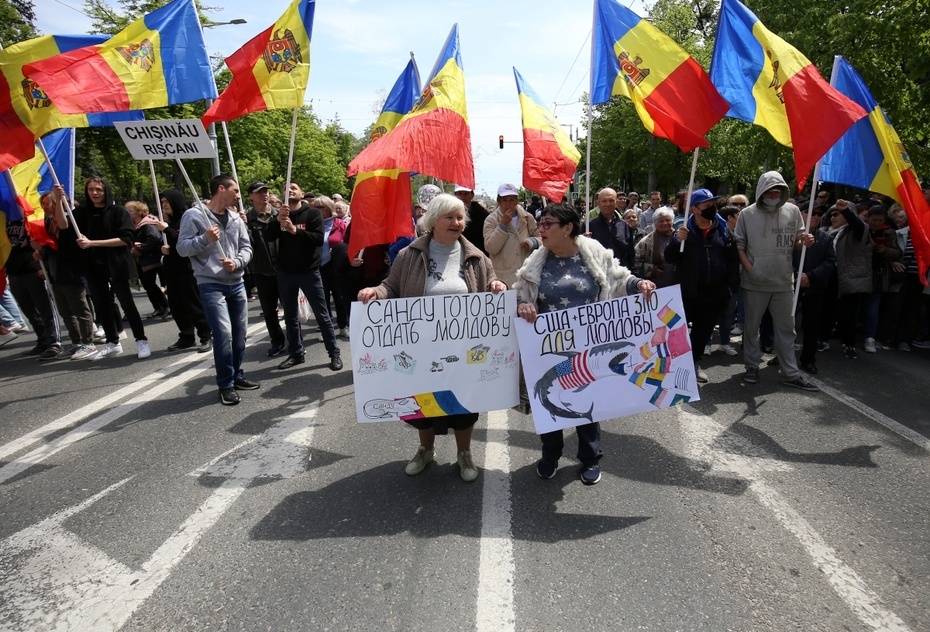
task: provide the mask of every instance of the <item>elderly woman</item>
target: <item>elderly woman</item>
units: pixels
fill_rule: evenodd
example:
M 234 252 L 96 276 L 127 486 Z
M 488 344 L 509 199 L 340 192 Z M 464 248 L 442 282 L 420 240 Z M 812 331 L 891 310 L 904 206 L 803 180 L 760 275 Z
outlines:
M 547 206 L 538 225 L 543 246 L 528 258 L 525 264 L 517 273 L 518 315 L 531 323 L 535 321 L 537 314 L 607 300 L 611 298 L 642 292 L 647 298 L 655 288 L 654 282 L 635 277 L 613 257 L 613 253 L 592 239 L 579 238 L 582 232 L 580 216 L 574 208 L 565 204 Z M 602 457 L 600 425 L 596 422 L 575 427 L 578 437 L 578 458 L 582 465 L 580 476 L 582 483 L 593 486 L 601 480 L 599 462 Z M 564 445 L 563 432 L 558 430 L 540 435 L 542 443 L 542 457 L 537 464 L 536 472 L 542 479 L 554 478 Z
M 483 230 L 486 250 L 500 279 L 509 286 L 513 284 L 517 270 L 521 267 L 528 256 L 539 246 L 537 224 L 535 218 L 520 206 L 518 198 L 519 192 L 513 184 L 501 184 L 498 190 L 497 208 L 492 211 L 485 220 Z
M 337 270 L 343 268 L 347 258 L 347 243 L 345 236 L 347 225 L 342 219 L 335 214 L 337 204 L 327 196 L 318 196 L 310 204 L 320 210 L 323 221 L 323 244 L 321 248 L 321 263 L 320 272 L 322 279 L 324 296 L 326 305 L 330 305 L 330 297 L 335 306 L 337 329 L 337 334 L 344 337 L 349 335 L 348 324 L 350 305 L 348 298 L 343 295 L 342 286 L 337 280 Z
M 378 299 L 455 294 L 506 290 L 506 285 L 497 279 L 490 261 L 481 251 L 462 236 L 467 220 L 467 213 L 463 202 L 450 194 L 439 194 L 431 201 L 418 224 L 427 232 L 399 253 L 387 278 L 378 287 L 361 289 L 357 299 L 363 303 Z M 458 452 L 457 460 L 462 480 L 472 482 L 479 476 L 470 451 L 471 436 L 479 414 L 461 414 L 407 421 L 418 430 L 420 444 L 415 455 L 406 467 L 406 475 L 419 475 L 434 458 L 434 442 L 436 434 L 445 434 L 448 427 L 453 428 Z
M 643 277 L 653 281 L 660 288 L 675 284 L 674 271 L 674 266 L 666 262 L 664 254 L 666 246 L 670 243 L 673 231 L 674 213 L 669 207 L 664 207 L 655 211 L 653 215 L 653 230 L 645 235 L 635 246 L 635 255 L 636 269 Z

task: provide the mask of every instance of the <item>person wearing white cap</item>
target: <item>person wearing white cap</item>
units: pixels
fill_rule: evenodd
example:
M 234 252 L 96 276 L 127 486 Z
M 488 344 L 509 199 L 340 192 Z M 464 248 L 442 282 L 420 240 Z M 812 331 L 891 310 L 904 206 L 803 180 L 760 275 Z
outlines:
M 512 184 L 506 183 L 499 186 L 497 196 L 498 206 L 489 214 L 484 223 L 483 231 L 485 246 L 490 257 L 498 278 L 510 287 L 516 279 L 516 273 L 528 256 L 539 247 L 539 234 L 535 218 L 520 206 L 518 200 L 519 190 Z
M 483 252 L 488 255 L 483 233 L 484 223 L 488 216 L 488 211 L 482 204 L 474 200 L 475 194 L 474 190 L 462 185 L 456 184 L 454 188 L 454 195 L 464 203 L 469 217 L 469 221 L 463 233 L 464 237 Z

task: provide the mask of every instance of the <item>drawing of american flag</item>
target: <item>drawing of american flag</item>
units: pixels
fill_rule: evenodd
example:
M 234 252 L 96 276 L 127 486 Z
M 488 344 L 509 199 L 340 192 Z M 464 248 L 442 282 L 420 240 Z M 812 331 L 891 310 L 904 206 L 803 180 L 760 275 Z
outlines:
M 556 365 L 556 375 L 560 385 L 563 389 L 568 390 L 579 388 L 595 381 L 596 377 L 590 372 L 587 366 L 587 361 L 589 352 L 586 350 L 571 358 L 563 361 Z

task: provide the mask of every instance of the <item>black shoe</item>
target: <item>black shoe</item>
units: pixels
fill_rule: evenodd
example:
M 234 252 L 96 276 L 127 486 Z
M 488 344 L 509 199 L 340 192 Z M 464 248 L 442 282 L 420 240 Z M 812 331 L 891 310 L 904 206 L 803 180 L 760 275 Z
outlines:
M 270 347 L 266 353 L 267 357 L 276 357 L 280 355 L 286 349 L 286 345 L 287 344 L 283 343 L 279 345 L 274 345 L 274 344 Z
M 773 347 L 771 346 L 761 345 L 761 349 L 763 353 L 769 354 L 773 353 Z
M 343 363 L 340 356 L 336 355 L 331 357 L 330 366 L 331 371 L 338 371 L 343 369 Z
M 57 346 L 51 346 L 39 355 L 38 360 L 43 361 L 48 361 L 52 360 L 61 359 L 59 356 L 61 355 L 61 348 Z
M 812 375 L 816 375 L 818 371 L 815 362 L 801 362 L 800 368 L 807 373 Z
M 225 389 L 220 389 L 219 396 L 221 404 L 228 406 L 233 406 L 240 403 L 240 397 L 234 388 L 223 388 Z
M 208 338 L 199 344 L 196 349 L 198 353 L 206 353 L 212 350 L 212 338 Z
M 39 356 L 43 354 L 48 348 L 41 345 L 37 345 L 30 350 L 25 351 L 20 354 L 23 356 Z
M 599 466 L 595 464 L 596 465 L 584 466 L 580 472 L 580 479 L 583 484 L 588 485 L 596 485 L 601 479 L 601 470 Z
M 543 479 L 551 479 L 555 476 L 558 465 L 558 461 L 550 462 L 540 459 L 537 464 L 536 468 L 536 472 L 539 477 Z
M 192 340 L 184 340 L 180 339 L 173 344 L 167 347 L 167 351 L 171 352 L 183 350 L 192 348 L 195 346 L 195 342 Z
M 237 390 L 255 390 L 260 388 L 260 384 L 249 380 L 244 378 L 239 378 L 234 381 L 234 388 Z
M 777 356 L 771 358 L 766 362 L 767 366 L 779 366 L 779 360 Z
M 290 355 L 282 362 L 278 365 L 278 369 L 287 369 L 305 362 L 304 355 Z

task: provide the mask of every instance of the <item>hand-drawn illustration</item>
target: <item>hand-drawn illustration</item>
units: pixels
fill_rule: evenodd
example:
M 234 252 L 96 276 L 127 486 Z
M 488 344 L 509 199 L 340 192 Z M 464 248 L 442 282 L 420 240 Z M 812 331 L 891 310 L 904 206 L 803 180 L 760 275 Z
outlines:
M 466 360 L 468 364 L 481 364 L 487 362 L 489 347 L 482 344 L 478 344 L 467 351 Z
M 405 351 L 401 351 L 400 353 L 393 356 L 395 361 L 395 370 L 406 375 L 413 375 L 416 368 L 417 361 Z
M 479 380 L 483 382 L 496 380 L 500 378 L 499 368 L 495 368 L 491 370 L 481 370 L 481 376 Z
M 383 398 L 368 400 L 363 407 L 364 414 L 368 419 L 381 421 L 396 420 L 407 420 L 428 417 L 445 416 L 455 414 L 466 414 L 471 412 L 460 403 L 453 392 L 449 390 L 429 392 L 406 397 L 389 399 Z
M 359 359 L 358 368 L 358 374 L 368 374 L 386 371 L 388 370 L 386 359 L 383 358 L 379 361 L 375 361 L 370 354 L 364 354 L 366 355 Z
M 430 371 L 433 372 L 440 372 L 444 370 L 444 365 L 440 362 L 431 362 L 431 367 Z
M 459 357 L 455 355 L 451 355 L 444 357 L 438 359 L 448 363 L 454 363 L 459 361 Z

